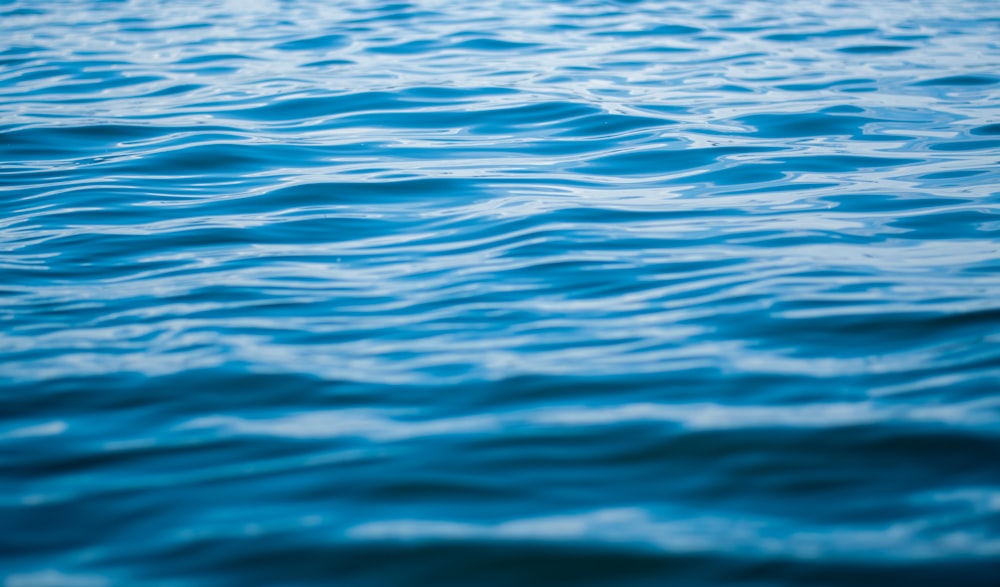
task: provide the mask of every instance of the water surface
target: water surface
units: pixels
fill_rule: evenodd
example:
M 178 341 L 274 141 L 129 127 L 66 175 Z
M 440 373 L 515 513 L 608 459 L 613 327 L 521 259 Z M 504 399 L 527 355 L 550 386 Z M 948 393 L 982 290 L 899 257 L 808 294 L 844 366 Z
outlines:
M 993 1 L 769 2 L 467 0 L 402 2 L 1 0 L 0 7 L 0 361 L 0 571 L 5 587 L 102 587 L 115 585 L 766 586 L 998 585 L 1000 559 L 1000 7 Z

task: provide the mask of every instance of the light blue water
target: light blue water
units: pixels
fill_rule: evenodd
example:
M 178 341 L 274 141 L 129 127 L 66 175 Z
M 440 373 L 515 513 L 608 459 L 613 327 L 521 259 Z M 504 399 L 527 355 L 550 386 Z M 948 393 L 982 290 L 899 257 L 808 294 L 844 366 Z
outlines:
M 0 578 L 4 587 L 210 586 L 773 586 L 1000 586 L 1000 5 L 993 1 L 502 1 L 56 1 L 0 0 Z

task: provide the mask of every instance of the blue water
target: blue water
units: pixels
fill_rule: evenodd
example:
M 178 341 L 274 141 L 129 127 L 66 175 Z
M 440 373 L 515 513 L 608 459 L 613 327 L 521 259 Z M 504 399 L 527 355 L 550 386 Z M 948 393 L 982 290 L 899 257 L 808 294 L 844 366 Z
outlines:
M 926 586 L 996 587 L 1000 580 L 1000 7 L 994 0 L 659 1 L 415 0 L 411 3 L 286 0 L 0 0 L 0 583 L 5 587 L 213 586 Z

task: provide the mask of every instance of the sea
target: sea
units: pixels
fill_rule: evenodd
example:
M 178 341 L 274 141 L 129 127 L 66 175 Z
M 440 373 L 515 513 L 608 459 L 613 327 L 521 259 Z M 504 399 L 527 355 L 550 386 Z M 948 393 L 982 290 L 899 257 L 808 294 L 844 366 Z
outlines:
M 1000 4 L 995 0 L 0 0 L 0 587 L 995 587 L 1000 586 Z

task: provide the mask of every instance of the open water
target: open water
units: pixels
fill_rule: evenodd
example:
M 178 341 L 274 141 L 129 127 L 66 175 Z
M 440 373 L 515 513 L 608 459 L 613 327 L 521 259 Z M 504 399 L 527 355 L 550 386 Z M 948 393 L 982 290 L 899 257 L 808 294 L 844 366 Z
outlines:
M 0 580 L 5 587 L 207 586 L 927 586 L 996 587 L 1000 578 L 1000 4 L 992 0 L 777 1 L 306 0 L 0 0 Z

